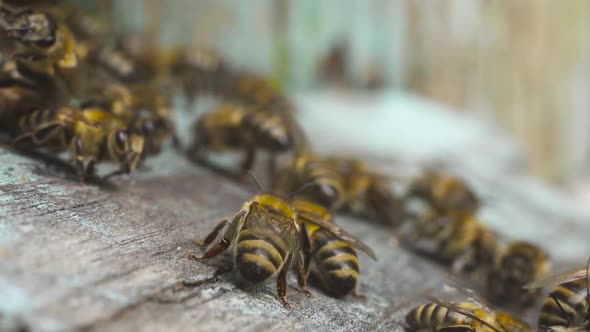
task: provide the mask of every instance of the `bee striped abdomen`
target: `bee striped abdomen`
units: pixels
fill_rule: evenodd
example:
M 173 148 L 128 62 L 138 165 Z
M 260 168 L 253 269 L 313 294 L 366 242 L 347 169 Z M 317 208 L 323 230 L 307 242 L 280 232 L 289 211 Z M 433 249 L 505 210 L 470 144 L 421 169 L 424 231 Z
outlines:
M 434 303 L 429 303 L 417 307 L 410 311 L 406 316 L 405 320 L 409 327 L 418 330 L 423 330 L 436 331 L 437 328 L 458 325 L 473 326 L 474 321 L 470 318 L 449 309 L 441 305 Z
M 314 249 L 314 256 L 317 263 L 320 275 L 326 287 L 334 294 L 343 296 L 353 292 L 356 288 L 359 277 L 359 261 L 355 250 L 347 243 L 339 239 L 326 230 L 319 229 L 313 233 L 311 238 Z
M 285 260 L 287 251 L 287 244 L 280 238 L 279 234 L 268 230 L 264 231 L 256 230 L 243 229 L 239 235 L 236 246 L 235 263 L 242 277 L 249 282 L 256 283 L 262 282 L 275 275 L 281 268 Z
M 551 293 L 546 299 L 541 310 L 541 314 L 539 318 L 539 328 L 559 326 L 571 326 L 575 323 L 570 320 L 580 319 L 585 316 L 589 304 L 586 298 L 586 280 L 582 279 L 560 285 L 554 290 Z

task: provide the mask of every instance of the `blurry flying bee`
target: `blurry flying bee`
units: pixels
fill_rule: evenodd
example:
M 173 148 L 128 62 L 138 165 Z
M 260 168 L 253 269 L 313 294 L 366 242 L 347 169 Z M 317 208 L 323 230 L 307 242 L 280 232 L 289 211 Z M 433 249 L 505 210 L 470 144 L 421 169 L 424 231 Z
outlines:
M 489 297 L 493 302 L 515 304 L 518 306 L 523 307 L 532 305 L 540 294 L 539 290 L 531 289 L 523 289 L 523 286 L 533 281 L 538 280 L 546 276 L 550 269 L 550 265 L 547 254 L 538 246 L 531 243 L 520 241 L 516 241 L 511 243 L 504 249 L 498 255 L 493 269 L 489 271 L 487 283 L 487 288 Z
M 209 259 L 218 255 L 234 244 L 234 266 L 245 280 L 254 283 L 260 283 L 270 278 L 277 277 L 277 291 L 279 299 L 284 307 L 289 308 L 289 304 L 286 300 L 287 285 L 286 277 L 295 257 L 300 251 L 300 229 L 297 223 L 297 212 L 290 203 L 276 196 L 268 194 L 260 194 L 244 204 L 242 208 L 235 216 L 219 242 L 200 257 L 192 254 L 188 257 L 197 260 Z M 213 242 L 229 221 L 223 219 L 204 240 L 196 242 L 201 246 L 207 246 Z M 225 273 L 228 269 L 223 269 L 215 274 Z
M 445 263 L 452 264 L 453 270 L 460 272 L 470 272 L 480 267 L 488 269 L 494 266 L 494 261 L 498 251 L 498 242 L 496 234 L 480 223 L 470 214 L 460 211 L 450 211 L 442 214 L 432 210 L 428 210 L 409 225 L 410 230 L 403 230 L 407 236 L 403 236 L 409 246 L 417 251 L 433 257 Z
M 413 309 L 406 315 L 405 319 L 406 323 L 411 331 L 454 332 L 532 332 L 533 330 L 528 324 L 514 317 L 508 313 L 494 311 L 479 303 L 468 301 L 456 303 L 446 301 L 433 297 L 426 297 L 431 303 L 421 305 Z
M 340 174 L 343 179 L 344 188 L 343 209 L 353 213 L 371 218 L 387 225 L 392 225 L 397 226 L 403 217 L 404 213 L 404 208 L 401 201 L 397 198 L 390 187 L 389 180 L 386 176 L 371 171 L 365 164 L 358 160 L 345 158 L 336 158 L 327 158 L 332 167 Z
M 341 297 L 350 294 L 356 295 L 359 278 L 359 261 L 355 249 L 360 250 L 372 258 L 376 259 L 374 252 L 366 245 L 333 223 L 331 214 L 324 208 L 317 204 L 310 201 L 295 199 L 293 203 L 303 235 L 303 263 L 304 279 L 298 280 L 301 290 L 305 288 L 311 269 L 312 260 L 325 289 L 333 295 Z
M 304 197 L 325 207 L 330 210 L 335 210 L 339 208 L 343 201 L 345 193 L 344 190 L 344 180 L 342 176 L 327 160 L 315 155 L 309 154 L 300 154 L 295 156 L 291 162 L 286 166 L 279 169 L 273 177 L 273 189 L 282 191 L 286 193 L 295 191 L 303 186 L 306 186 L 297 192 L 299 197 Z
M 538 324 L 538 330 L 552 332 L 575 332 L 590 331 L 590 279 L 589 275 L 590 259 L 586 267 L 577 269 L 573 271 L 539 280 L 538 280 L 524 287 L 530 289 L 544 287 L 555 287 L 546 298 L 541 309 Z
M 449 175 L 434 171 L 429 171 L 411 183 L 407 194 L 410 198 L 414 197 L 422 199 L 435 209 L 439 211 L 459 210 L 470 213 L 474 213 L 480 208 L 480 202 L 477 196 L 467 184 L 456 178 Z
M 60 107 L 33 111 L 19 118 L 18 122 L 19 134 L 14 142 L 17 147 L 44 147 L 53 152 L 59 152 L 70 149 L 82 184 L 85 178 L 94 176 L 96 163 L 105 160 L 111 160 L 119 163 L 120 169 L 117 173 L 128 173 L 135 169 L 143 151 L 144 137 L 131 131 L 118 117 L 99 109 L 90 108 L 79 110 L 69 107 Z
M 238 173 L 240 176 L 246 174 L 253 166 L 255 159 L 256 151 L 260 149 L 265 150 L 273 154 L 290 151 L 293 147 L 292 137 L 288 126 L 284 122 L 284 118 L 279 114 L 252 111 L 244 107 L 229 105 L 223 105 L 217 109 L 201 116 L 194 127 L 195 141 L 188 151 L 188 156 L 193 160 L 213 166 L 207 160 L 206 156 L 209 151 L 219 152 L 244 150 L 245 155 L 240 165 Z

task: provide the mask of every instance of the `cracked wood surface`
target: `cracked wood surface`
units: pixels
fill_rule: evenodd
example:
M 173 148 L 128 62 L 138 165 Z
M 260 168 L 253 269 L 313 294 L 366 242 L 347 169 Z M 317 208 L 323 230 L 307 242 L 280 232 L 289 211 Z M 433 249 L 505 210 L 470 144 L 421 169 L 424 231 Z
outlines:
M 218 259 L 197 263 L 186 258 L 196 249 L 192 241 L 205 235 L 222 219 L 232 217 L 244 202 L 254 194 L 253 185 L 237 183 L 191 164 L 170 149 L 161 155 L 147 161 L 146 166 L 129 176 L 114 178 L 110 184 L 79 186 L 69 167 L 63 167 L 63 163 L 22 155 L 0 148 L 0 331 L 19 331 L 23 326 L 33 331 L 254 331 L 268 330 L 297 331 L 402 331 L 403 316 L 411 306 L 422 302 L 417 292 L 440 288 L 447 281 L 445 269 L 398 247 L 388 229 L 359 219 L 339 216 L 337 222 L 370 245 L 378 255 L 376 263 L 360 254 L 361 266 L 360 292 L 367 296 L 367 302 L 352 298 L 337 299 L 327 296 L 312 284 L 313 297 L 309 298 L 295 289 L 295 277 L 290 275 L 288 295 L 294 310 L 286 311 L 277 301 L 274 281 L 255 287 L 242 283 L 233 275 L 225 275 L 216 280 L 212 276 L 217 267 L 230 263 L 230 253 Z M 457 158 L 452 169 L 466 176 L 479 192 L 492 202 L 482 211 L 486 221 L 510 238 L 526 238 L 544 244 L 554 258 L 578 264 L 590 251 L 587 239 L 589 228 L 587 217 L 572 209 L 564 195 L 550 191 L 490 159 L 498 153 L 477 143 L 460 147 L 458 152 L 478 150 L 482 158 Z M 329 129 L 341 129 L 340 133 L 328 133 L 329 139 L 322 138 L 317 127 L 326 124 L 304 112 L 304 124 L 321 151 L 328 151 L 346 139 L 356 142 L 366 139 L 366 132 L 352 131 L 343 123 Z M 331 109 L 316 101 L 319 109 L 305 108 L 330 119 Z M 405 145 L 417 148 L 410 138 L 392 137 L 391 143 L 406 139 Z M 481 141 L 498 143 L 479 132 Z M 351 146 L 352 152 L 368 151 L 361 147 Z M 391 126 L 408 127 L 400 119 Z M 395 149 L 391 154 L 404 157 L 404 152 Z M 568 241 L 555 240 L 560 231 Z M 369 151 L 370 155 L 388 156 L 378 151 Z M 400 135 L 401 130 L 388 130 L 388 134 Z M 374 122 L 387 122 L 376 115 Z M 454 154 L 437 146 L 445 155 Z M 367 129 L 372 128 L 367 118 Z

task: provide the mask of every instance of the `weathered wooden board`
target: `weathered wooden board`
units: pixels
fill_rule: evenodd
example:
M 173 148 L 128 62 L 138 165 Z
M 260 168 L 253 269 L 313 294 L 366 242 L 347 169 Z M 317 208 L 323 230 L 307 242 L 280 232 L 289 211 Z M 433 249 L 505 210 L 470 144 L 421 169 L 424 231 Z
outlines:
M 440 287 L 445 281 L 445 270 L 396 246 L 389 229 L 354 218 L 338 218 L 341 224 L 373 247 L 380 257 L 376 263 L 363 256 L 360 292 L 368 297 L 367 302 L 352 298 L 337 299 L 326 296 L 318 287 L 312 287 L 313 297 L 309 298 L 290 286 L 288 298 L 294 307 L 292 311 L 285 310 L 277 301 L 274 283 L 253 287 L 240 282 L 231 274 L 212 280 L 214 269 L 229 262 L 229 254 L 223 258 L 201 263 L 186 258 L 195 248 L 191 240 L 202 237 L 221 219 L 231 217 L 254 192 L 251 185 L 236 183 L 190 164 L 171 149 L 147 162 L 145 167 L 129 177 L 114 178 L 109 186 L 88 185 L 83 187 L 58 163 L 32 158 L 3 149 L 0 153 L 0 331 L 69 331 L 74 330 L 97 331 L 215 331 L 306 330 L 331 331 L 402 331 L 402 319 L 409 307 L 422 301 L 415 295 L 421 290 Z M 557 240 L 549 244 L 550 252 L 569 258 L 584 257 L 589 251 L 587 242 L 575 242 L 589 234 L 582 217 L 560 205 L 554 209 L 549 206 L 527 198 L 524 202 L 513 198 L 521 181 L 500 174 L 500 167 L 484 172 L 491 180 L 477 172 L 467 173 L 484 193 L 492 192 L 514 203 L 502 213 L 525 220 L 504 231 L 513 237 L 528 236 L 543 242 L 560 234 L 543 234 L 538 228 L 560 226 L 550 225 L 563 217 L 569 219 L 574 230 L 564 235 L 576 241 Z M 547 200 L 555 201 L 564 198 L 556 194 Z M 317 119 L 303 121 L 310 128 Z M 351 133 L 350 129 L 342 126 L 342 133 Z M 547 189 L 534 187 L 538 193 Z M 559 250 L 569 247 L 563 255 Z M 296 285 L 292 275 L 290 285 Z

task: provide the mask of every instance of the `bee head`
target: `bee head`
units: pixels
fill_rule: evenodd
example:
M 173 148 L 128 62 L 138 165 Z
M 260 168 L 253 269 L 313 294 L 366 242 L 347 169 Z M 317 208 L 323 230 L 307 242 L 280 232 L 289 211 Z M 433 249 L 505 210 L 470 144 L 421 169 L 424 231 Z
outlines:
M 48 16 L 47 14 L 33 11 L 24 11 L 15 16 L 6 29 L 11 37 L 19 40 L 22 42 L 36 44 L 41 47 L 51 46 L 55 42 L 56 34 L 56 25 L 53 19 Z
M 121 170 L 128 173 L 135 169 L 142 155 L 144 146 L 144 137 L 142 135 L 130 130 L 119 130 L 112 133 L 109 138 L 109 148 L 112 158 L 116 160 L 120 163 Z

